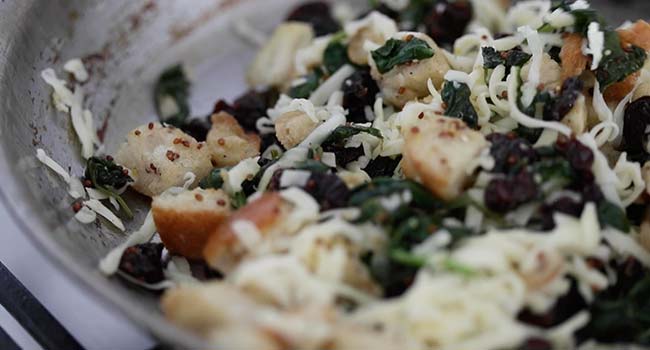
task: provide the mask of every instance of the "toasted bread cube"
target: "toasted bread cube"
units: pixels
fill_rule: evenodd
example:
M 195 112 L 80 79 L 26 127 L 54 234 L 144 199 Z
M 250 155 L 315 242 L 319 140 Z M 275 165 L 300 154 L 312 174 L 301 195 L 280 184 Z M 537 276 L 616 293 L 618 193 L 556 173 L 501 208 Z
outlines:
M 185 175 L 189 172 L 196 174 L 196 183 L 211 171 L 212 167 L 209 152 L 205 143 L 199 142 L 179 129 L 169 126 L 164 126 L 159 123 L 150 123 L 135 129 L 128 134 L 126 143 L 122 144 L 115 156 L 116 162 L 129 169 L 135 181 L 132 188 L 145 195 L 152 197 L 162 193 L 169 188 L 182 186 L 186 180 Z
M 539 83 L 546 89 L 553 89 L 561 87 L 562 82 L 561 78 L 562 74 L 562 70 L 559 64 L 551 58 L 551 56 L 545 53 L 542 59 L 540 69 L 540 79 Z M 530 60 L 522 67 L 521 74 L 522 77 L 525 82 L 529 82 L 529 76 L 532 64 Z
M 562 124 L 563 123 L 571 128 L 572 132 L 576 135 L 580 135 L 587 131 L 588 111 L 585 97 L 581 94 L 576 101 L 574 106 L 569 112 L 562 120 Z
M 186 285 L 167 290 L 161 299 L 162 310 L 166 317 L 175 324 L 203 336 L 208 336 L 215 328 L 249 321 L 259 305 L 233 286 L 220 281 L 194 285 Z
M 259 135 L 252 133 L 246 133 L 236 119 L 228 113 L 220 112 L 211 117 L 212 123 L 212 127 L 207 136 L 207 141 L 212 158 L 213 165 L 219 167 L 234 166 L 244 159 L 250 158 L 259 155 L 261 141 Z
M 230 217 L 219 225 L 211 234 L 203 251 L 203 256 L 208 265 L 226 274 L 232 271 L 247 254 L 251 247 L 246 245 L 251 243 L 241 239 L 260 240 L 270 236 L 279 234 L 291 207 L 278 193 L 265 193 L 259 198 L 233 213 Z M 242 222 L 246 224 L 252 224 L 257 232 L 247 233 L 255 237 L 239 237 L 243 233 L 237 228 Z
M 222 190 L 196 188 L 191 191 L 184 191 L 177 194 L 167 193 L 154 197 L 152 204 L 153 217 L 158 232 L 166 248 L 172 253 L 184 256 L 191 259 L 202 259 L 202 251 L 212 231 L 230 215 L 230 201 L 228 195 Z
M 650 51 L 650 24 L 643 20 L 637 20 L 630 28 L 618 30 L 619 36 L 621 40 L 621 44 L 624 46 L 629 44 L 637 46 L 647 51 Z
M 471 129 L 460 119 L 446 117 L 426 118 L 409 129 L 403 131 L 405 141 L 402 168 L 406 177 L 420 182 L 437 196 L 445 200 L 452 200 L 460 195 L 470 175 L 467 171 L 469 165 L 489 144 L 480 132 Z
M 314 37 L 314 33 L 311 25 L 305 23 L 295 22 L 286 22 L 277 27 L 264 47 L 260 50 L 252 64 L 247 71 L 246 78 L 250 86 L 275 86 L 280 87 L 285 86 L 295 77 L 295 65 L 294 60 L 299 49 L 305 47 L 311 42 Z
M 395 37 L 402 40 L 409 35 L 413 35 L 419 39 L 426 41 L 435 53 L 432 57 L 418 61 L 414 61 L 407 64 L 399 65 L 387 72 L 382 74 L 378 70 L 375 63 L 371 59 L 371 75 L 377 82 L 381 90 L 385 97 L 386 101 L 398 108 L 402 108 L 406 103 L 417 98 L 423 98 L 430 94 L 427 83 L 430 78 L 437 89 L 442 87 L 446 73 L 450 70 L 450 66 L 443 52 L 431 38 L 424 34 L 418 33 L 398 33 Z
M 314 121 L 301 111 L 293 111 L 282 114 L 275 122 L 276 135 L 281 144 L 288 149 L 292 148 L 299 144 L 309 136 L 309 135 L 318 125 L 318 123 Z
M 587 68 L 590 58 L 583 53 L 582 48 L 584 40 L 583 36 L 578 33 L 564 35 L 563 44 L 560 53 L 561 63 L 562 61 L 561 70 L 562 70 L 561 77 L 563 81 L 569 78 L 581 75 Z

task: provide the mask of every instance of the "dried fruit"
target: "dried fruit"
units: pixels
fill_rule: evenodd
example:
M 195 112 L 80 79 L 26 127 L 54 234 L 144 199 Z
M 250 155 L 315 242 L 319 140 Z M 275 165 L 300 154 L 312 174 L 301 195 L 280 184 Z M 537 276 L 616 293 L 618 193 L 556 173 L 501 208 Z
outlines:
M 342 85 L 342 90 L 344 95 L 343 100 L 343 107 L 348 110 L 348 121 L 358 123 L 364 123 L 368 122 L 365 113 L 366 106 L 373 106 L 376 96 L 379 91 L 379 88 L 368 70 L 358 70 L 344 81 Z
M 157 283 L 164 280 L 162 257 L 163 243 L 146 243 L 127 248 L 120 259 L 119 270 L 140 281 L 151 284 Z
M 340 30 L 340 25 L 331 15 L 330 5 L 324 2 L 318 1 L 306 3 L 297 7 L 291 12 L 287 18 L 288 21 L 297 21 L 311 24 L 317 37 L 322 36 L 327 34 L 334 33 Z

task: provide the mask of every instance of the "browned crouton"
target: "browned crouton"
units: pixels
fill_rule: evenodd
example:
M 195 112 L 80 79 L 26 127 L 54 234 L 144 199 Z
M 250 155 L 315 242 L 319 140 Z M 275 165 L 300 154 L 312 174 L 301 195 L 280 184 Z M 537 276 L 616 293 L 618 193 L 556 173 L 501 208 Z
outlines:
M 198 188 L 191 191 L 184 191 L 178 194 L 166 193 L 153 199 L 152 206 L 153 215 L 157 230 L 166 248 L 172 253 L 184 256 L 191 259 L 202 259 L 202 251 L 211 233 L 230 213 L 230 199 L 224 191 L 211 189 L 206 190 Z
M 252 133 L 246 133 L 236 119 L 226 112 L 221 112 L 212 116 L 212 127 L 207 136 L 207 141 L 214 166 L 219 167 L 233 166 L 237 164 L 242 160 L 259 155 L 261 141 L 259 135 Z

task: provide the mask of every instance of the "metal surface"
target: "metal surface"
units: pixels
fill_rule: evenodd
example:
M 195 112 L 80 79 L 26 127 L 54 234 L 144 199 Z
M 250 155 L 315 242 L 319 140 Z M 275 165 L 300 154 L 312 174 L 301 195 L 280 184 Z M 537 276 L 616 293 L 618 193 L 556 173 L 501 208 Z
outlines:
M 101 275 L 96 268 L 98 260 L 126 237 L 106 224 L 85 226 L 73 220 L 65 184 L 34 159 L 35 148 L 40 147 L 76 176 L 81 175 L 83 167 L 79 155 L 79 146 L 72 135 L 69 118 L 53 110 L 50 101 L 50 89 L 40 80 L 40 70 L 52 66 L 59 72 L 66 59 L 83 56 L 91 66 L 91 80 L 83 87 L 88 94 L 87 107 L 93 111 L 98 126 L 108 119 L 105 140 L 109 151 L 114 150 L 127 131 L 136 126 L 155 119 L 150 101 L 151 84 L 161 70 L 171 64 L 181 61 L 190 66 L 195 78 L 192 103 L 196 115 L 207 114 L 217 98 L 231 98 L 242 91 L 244 67 L 255 51 L 234 35 L 230 21 L 244 19 L 263 32 L 269 32 L 296 0 L 104 0 L 1 0 L 0 5 L 0 194 L 20 228 L 27 234 L 49 255 L 83 283 L 163 341 L 187 348 L 197 348 L 201 345 L 196 338 L 165 322 L 158 309 L 156 298 Z M 650 2 L 644 1 L 609 8 L 605 13 L 609 18 L 638 18 L 639 14 L 650 15 Z M 127 227 L 138 227 L 145 213 L 145 200 L 134 196 L 137 216 Z

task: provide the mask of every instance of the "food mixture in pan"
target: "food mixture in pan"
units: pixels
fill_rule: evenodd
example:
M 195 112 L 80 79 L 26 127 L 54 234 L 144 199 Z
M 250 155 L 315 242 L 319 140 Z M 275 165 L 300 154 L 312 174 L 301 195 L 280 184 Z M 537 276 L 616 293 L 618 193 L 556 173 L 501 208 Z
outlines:
M 523 350 L 612 348 L 612 343 L 650 345 L 650 121 L 650 24 L 644 21 L 609 23 L 585 1 L 522 1 L 512 5 L 506 0 L 373 0 L 366 12 L 354 13 L 345 4 L 307 3 L 293 9 L 268 38 L 246 25 L 236 26 L 242 38 L 262 45 L 245 75 L 251 89 L 233 101 L 218 100 L 210 117 L 192 117 L 188 99 L 193 86 L 181 63 L 162 73 L 152 95 L 160 119 L 130 131 L 116 154 L 106 156 L 96 134 L 91 111 L 84 109 L 83 82 L 89 77 L 81 60 L 70 60 L 64 67 L 69 80 L 59 79 L 52 68 L 41 74 L 53 90 L 53 104 L 70 117 L 88 165 L 81 179 L 74 177 L 39 148 L 37 157 L 68 182 L 76 219 L 87 224 L 100 219 L 120 230 L 133 213 L 121 195 L 127 189 L 151 198 L 151 210 L 140 229 L 132 233 L 99 264 L 105 274 L 116 275 L 140 287 L 162 292 L 161 307 L 168 320 L 203 337 L 217 349 L 374 349 Z

